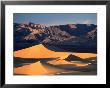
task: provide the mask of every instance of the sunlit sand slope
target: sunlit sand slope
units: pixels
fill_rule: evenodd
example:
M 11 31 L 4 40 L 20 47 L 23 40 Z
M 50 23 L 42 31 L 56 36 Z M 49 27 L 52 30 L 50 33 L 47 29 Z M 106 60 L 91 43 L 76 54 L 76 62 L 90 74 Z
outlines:
M 41 44 L 37 45 L 24 49 L 20 50 L 14 52 L 14 57 L 29 58 L 58 58 L 59 56 L 60 59 L 64 59 L 65 58 L 69 55 L 72 54 L 84 59 L 84 58 L 95 57 L 96 57 L 96 54 L 90 53 L 77 53 L 63 52 L 57 52 L 50 50 L 49 50 L 46 48 Z
M 51 74 L 49 75 L 53 74 L 64 71 L 67 71 L 65 70 L 53 67 L 46 65 L 41 64 L 40 61 L 35 63 L 34 63 L 30 65 L 26 65 L 21 67 L 15 68 L 14 69 L 14 74 L 19 74 L 32 75 L 44 75 Z

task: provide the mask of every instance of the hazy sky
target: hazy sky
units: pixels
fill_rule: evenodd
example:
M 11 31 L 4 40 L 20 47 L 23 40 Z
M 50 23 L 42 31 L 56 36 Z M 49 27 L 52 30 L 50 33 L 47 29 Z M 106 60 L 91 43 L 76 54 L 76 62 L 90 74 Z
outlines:
M 13 17 L 14 19 L 13 18 L 14 23 L 22 23 L 27 22 L 25 23 L 32 22 L 38 24 L 52 25 L 67 24 L 72 23 L 87 24 L 97 24 L 97 14 L 95 13 L 14 13 Z

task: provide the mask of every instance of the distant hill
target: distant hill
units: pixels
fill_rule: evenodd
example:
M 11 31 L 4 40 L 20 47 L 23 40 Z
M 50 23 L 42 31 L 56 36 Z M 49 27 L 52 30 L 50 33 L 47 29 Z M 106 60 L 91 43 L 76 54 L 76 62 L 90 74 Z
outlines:
M 19 50 L 25 48 L 30 47 L 34 45 L 42 43 L 44 46 L 50 49 L 57 51 L 62 50 L 66 51 L 79 52 L 97 52 L 97 25 L 91 24 L 70 24 L 62 25 L 48 26 L 40 24 L 28 23 L 30 24 L 22 24 L 14 23 L 14 50 Z M 55 47 L 54 48 L 50 47 L 47 47 L 51 45 Z

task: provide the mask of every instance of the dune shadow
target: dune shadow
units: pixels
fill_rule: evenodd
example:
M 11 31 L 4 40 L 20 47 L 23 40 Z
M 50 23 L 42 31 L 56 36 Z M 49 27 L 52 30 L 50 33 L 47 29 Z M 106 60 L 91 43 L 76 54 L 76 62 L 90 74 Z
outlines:
M 49 66 L 58 68 L 70 71 L 77 71 L 84 72 L 88 72 L 92 74 L 91 72 L 96 72 L 94 74 L 98 73 L 97 72 L 97 62 L 95 57 L 95 61 L 87 60 L 81 59 L 76 61 L 79 61 L 86 64 L 89 63 L 87 66 L 77 66 L 73 64 L 64 64 L 54 65 L 47 62 L 49 61 L 43 60 L 40 62 L 44 65 L 48 65 Z M 70 62 L 72 61 L 67 61 Z M 57 61 L 57 60 L 56 59 L 56 61 Z M 78 74 L 79 74 L 79 73 L 78 72 Z
M 14 57 L 14 68 L 21 67 L 23 66 L 32 64 L 37 62 L 40 61 L 40 62 L 44 67 L 47 66 L 60 69 L 66 70 L 66 72 L 62 72 L 53 74 L 54 75 L 97 75 L 97 59 L 96 58 L 98 57 L 92 57 L 84 59 L 79 58 L 75 56 L 72 56 L 72 57 L 68 59 L 67 57 L 65 60 L 66 61 L 70 62 L 74 61 L 72 62 L 77 61 L 78 61 L 82 63 L 90 63 L 86 66 L 77 66 L 73 64 L 60 64 L 56 65 L 48 63 L 48 61 L 52 61 L 53 60 L 57 61 L 60 59 L 56 58 L 38 58 L 40 59 L 32 58 L 24 58 Z M 18 74 L 13 74 L 16 75 L 20 75 Z M 23 75 L 25 75 L 24 73 Z
M 29 65 L 29 64 L 37 62 L 39 60 L 32 58 L 24 58 L 14 57 L 14 67 L 20 67 L 25 65 Z
M 39 61 L 43 61 L 46 62 L 50 60 L 54 60 L 56 58 L 43 58 L 39 59 L 33 58 L 26 58 L 14 57 L 14 67 L 16 67 L 14 68 L 23 66 L 28 65 Z
M 60 74 L 65 75 L 63 74 L 67 75 L 68 74 L 69 75 L 74 74 L 79 75 L 77 74 L 82 75 L 84 74 L 85 75 L 89 74 L 87 75 L 96 75 L 97 73 L 97 57 L 92 57 L 83 59 L 74 55 L 73 54 L 71 58 L 68 58 L 70 57 L 65 58 L 65 61 L 71 62 L 72 63 L 72 61 L 75 62 L 73 61 L 78 61 L 85 64 L 89 64 L 86 66 L 78 66 L 73 64 L 63 64 L 54 65 L 43 61 L 42 63 L 45 64 L 49 64 L 47 65 L 51 66 L 62 69 L 67 70 L 68 70 L 67 73 L 61 73 L 59 74 L 62 75 Z M 71 71 L 79 71 L 76 73 L 73 72 L 69 73 Z M 58 61 L 57 59 L 56 61 Z

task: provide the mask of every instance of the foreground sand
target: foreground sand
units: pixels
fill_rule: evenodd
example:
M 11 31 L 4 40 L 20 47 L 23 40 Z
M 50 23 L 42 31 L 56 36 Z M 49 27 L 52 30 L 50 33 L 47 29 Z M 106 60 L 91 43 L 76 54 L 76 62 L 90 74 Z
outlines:
M 50 74 L 50 75 L 58 72 L 67 71 L 65 70 L 53 67 L 46 65 L 42 65 L 38 60 L 38 62 L 28 65 L 17 68 L 14 69 L 15 74 L 20 74 L 33 75 L 45 75 Z
M 23 63 L 22 66 L 20 66 L 14 67 L 14 74 L 19 75 L 59 75 L 63 74 L 64 75 L 66 74 L 70 75 L 68 74 L 75 75 L 92 75 L 97 74 L 96 70 L 97 70 L 96 64 L 92 64 L 91 60 L 89 60 L 90 57 L 95 57 L 94 60 L 96 61 L 97 54 L 89 53 L 78 53 L 62 52 L 57 52 L 49 50 L 46 48 L 41 44 L 40 45 L 32 46 L 32 47 L 20 50 L 14 52 L 14 59 L 15 59 L 19 60 L 14 62 L 15 66 L 17 64 L 16 62 L 20 61 L 20 63 Z M 64 59 L 67 58 L 70 54 L 73 55 L 74 55 L 78 57 L 82 59 L 78 61 L 68 61 Z M 30 58 L 34 60 L 35 58 L 37 61 L 30 63 Z M 26 64 L 25 62 L 24 64 L 22 60 L 26 61 Z M 88 60 L 85 61 L 85 59 L 87 59 L 88 57 Z M 53 57 L 55 59 L 52 59 Z M 50 57 L 51 59 L 49 59 Z M 20 58 L 17 58 L 18 57 Z

